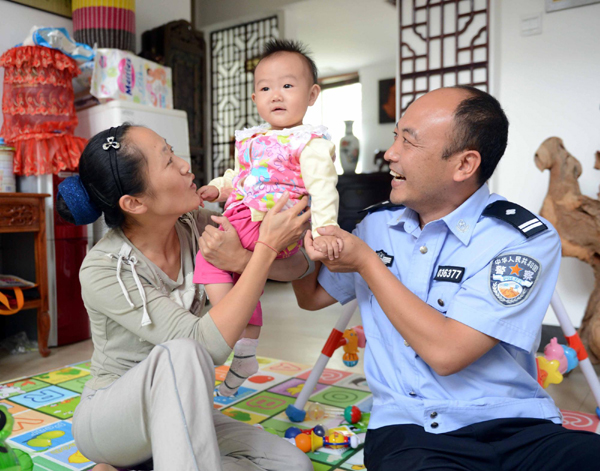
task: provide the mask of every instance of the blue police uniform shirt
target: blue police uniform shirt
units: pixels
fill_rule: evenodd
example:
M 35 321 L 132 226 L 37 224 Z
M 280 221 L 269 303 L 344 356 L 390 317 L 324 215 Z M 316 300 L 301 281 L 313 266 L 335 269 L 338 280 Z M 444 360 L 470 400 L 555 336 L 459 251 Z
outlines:
M 433 433 L 446 433 L 475 423 L 502 418 L 539 418 L 562 424 L 562 417 L 550 396 L 538 385 L 535 354 L 540 341 L 541 325 L 557 281 L 561 255 L 560 238 L 550 224 L 541 219 L 549 228 L 530 238 L 504 221 L 481 215 L 488 204 L 505 199 L 490 192 L 485 184 L 452 213 L 421 228 L 417 213 L 405 207 L 371 213 L 355 228 L 354 234 L 369 245 L 402 283 L 421 299 L 442 314 L 499 340 L 498 344 L 473 363 L 455 374 L 440 376 L 421 359 L 392 324 L 364 280 L 356 273 L 332 273 L 323 266 L 318 281 L 328 293 L 343 304 L 357 298 L 367 340 L 364 357 L 365 376 L 373 395 L 373 406 L 369 428 L 401 424 L 418 424 Z

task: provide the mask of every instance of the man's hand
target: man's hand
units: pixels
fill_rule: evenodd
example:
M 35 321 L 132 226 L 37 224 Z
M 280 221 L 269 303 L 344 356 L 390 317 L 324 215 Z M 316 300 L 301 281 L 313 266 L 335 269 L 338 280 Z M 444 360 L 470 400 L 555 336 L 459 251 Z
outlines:
M 222 216 L 211 216 L 212 220 L 222 225 L 223 230 L 220 230 L 210 225 L 206 226 L 205 230 L 199 240 L 199 248 L 204 258 L 210 263 L 223 270 L 237 273 L 241 273 L 247 264 L 251 256 L 251 252 L 243 248 L 240 242 L 238 234 L 226 217 Z
M 313 240 L 313 245 L 316 250 L 324 254 L 326 254 L 330 261 L 339 257 L 339 253 L 343 250 L 343 241 L 333 236 L 322 235 Z
M 206 185 L 201 187 L 197 190 L 197 194 L 201 197 L 202 201 L 207 201 L 212 202 L 216 200 L 219 196 L 219 191 L 217 187 L 210 185 Z
M 312 260 L 323 262 L 331 272 L 359 272 L 366 263 L 375 260 L 379 261 L 379 258 L 372 249 L 359 238 L 336 226 L 328 226 L 317 229 L 322 236 L 332 236 L 342 241 L 344 251 L 339 253 L 339 257 L 332 260 L 329 259 L 328 254 L 323 253 L 315 249 L 314 243 L 322 237 L 313 240 L 310 230 L 306 235 L 304 240 L 306 252 Z

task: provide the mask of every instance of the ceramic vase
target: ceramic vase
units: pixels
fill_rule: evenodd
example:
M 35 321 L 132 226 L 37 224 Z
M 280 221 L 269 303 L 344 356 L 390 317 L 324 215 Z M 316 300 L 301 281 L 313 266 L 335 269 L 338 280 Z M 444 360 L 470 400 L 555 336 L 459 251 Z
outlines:
M 344 173 L 354 173 L 358 162 L 359 152 L 359 140 L 353 133 L 353 121 L 349 120 L 350 121 L 344 121 L 346 128 L 344 137 L 340 140 L 339 149 L 340 162 Z

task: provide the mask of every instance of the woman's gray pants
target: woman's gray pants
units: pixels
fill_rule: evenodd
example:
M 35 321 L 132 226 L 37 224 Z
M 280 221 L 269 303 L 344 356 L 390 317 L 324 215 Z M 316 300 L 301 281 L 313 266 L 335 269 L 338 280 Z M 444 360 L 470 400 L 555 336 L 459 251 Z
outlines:
M 108 387 L 98 390 L 85 388 L 73 419 L 73 432 L 79 451 L 90 460 L 119 467 L 130 467 L 153 458 L 155 471 L 239 471 L 243 470 L 296 471 L 313 471 L 313 466 L 305 454 L 282 438 L 226 416 L 213 408 L 214 366 L 211 357 L 198 342 L 188 339 L 178 339 L 156 346 L 148 357 Z

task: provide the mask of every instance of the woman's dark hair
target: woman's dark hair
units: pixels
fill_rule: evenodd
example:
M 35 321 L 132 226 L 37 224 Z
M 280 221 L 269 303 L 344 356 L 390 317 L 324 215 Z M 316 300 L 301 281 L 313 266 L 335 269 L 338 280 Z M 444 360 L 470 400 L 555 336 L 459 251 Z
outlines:
M 446 159 L 458 152 L 466 150 L 477 150 L 481 156 L 481 162 L 477 181 L 481 185 L 487 181 L 492 175 L 507 146 L 509 122 L 499 102 L 491 95 L 474 87 L 461 85 L 453 87 L 468 92 L 469 96 L 458 105 L 454 113 L 454 120 L 453 135 L 448 145 L 444 150 L 442 158 Z
M 128 137 L 130 130 L 135 126 L 130 123 L 125 123 L 116 128 L 102 131 L 91 138 L 82 153 L 79 164 L 79 173 L 81 181 L 93 205 L 104 214 L 106 225 L 111 228 L 125 227 L 127 221 L 124 212 L 120 209 L 119 201 L 122 195 L 140 195 L 148 190 L 146 174 L 147 166 L 146 158 Z M 57 210 L 60 216 L 68 222 L 75 223 L 74 217 L 60 194 L 57 199 Z M 103 145 L 107 143 L 112 129 L 115 141 L 119 143 L 119 149 L 106 150 Z M 111 152 L 116 152 L 116 159 L 111 162 L 110 156 Z

